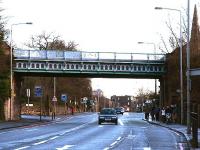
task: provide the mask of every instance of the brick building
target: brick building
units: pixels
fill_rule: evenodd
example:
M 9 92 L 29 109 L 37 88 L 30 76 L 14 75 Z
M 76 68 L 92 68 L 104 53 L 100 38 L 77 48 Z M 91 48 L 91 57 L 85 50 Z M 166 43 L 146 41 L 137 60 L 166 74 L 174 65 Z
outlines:
M 175 104 L 178 106 L 179 114 L 180 112 L 180 103 L 181 105 L 180 96 L 180 66 L 180 60 L 179 59 L 180 51 L 179 47 L 176 49 L 171 53 L 167 54 L 167 62 L 166 60 L 167 74 L 163 77 L 164 79 L 164 99 L 163 104 L 164 106 L 168 105 Z M 190 68 L 200 68 L 200 31 L 198 21 L 197 9 L 195 5 L 194 11 L 192 25 L 191 33 L 190 46 Z M 200 104 L 200 77 L 196 76 L 197 77 L 191 77 L 191 107 L 195 104 Z M 187 103 L 186 105 L 187 97 L 187 93 L 186 88 L 187 90 L 186 65 L 186 54 L 187 56 L 186 49 L 186 45 L 183 45 L 183 53 L 182 51 L 183 57 L 183 93 L 184 109 L 185 115 L 184 113 L 185 119 L 183 120 L 186 120 L 186 109 Z

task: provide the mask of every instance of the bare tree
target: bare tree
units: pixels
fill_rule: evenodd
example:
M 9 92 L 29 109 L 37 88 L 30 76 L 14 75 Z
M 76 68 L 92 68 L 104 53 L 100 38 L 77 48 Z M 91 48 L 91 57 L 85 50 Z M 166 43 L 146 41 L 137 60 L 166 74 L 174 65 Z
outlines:
M 73 78 L 60 77 L 56 78 L 56 96 L 59 97 L 63 93 L 67 93 L 71 100 L 75 100 L 76 98 L 76 102 L 80 100 L 82 96 L 83 97 L 91 97 L 92 90 L 91 86 L 91 82 L 90 79 L 84 78 Z M 77 48 L 78 44 L 77 44 L 73 41 L 71 41 L 66 44 L 64 40 L 62 40 L 60 36 L 53 33 L 49 33 L 43 32 L 44 33 L 38 35 L 32 36 L 30 42 L 25 45 L 27 46 L 34 49 L 45 50 L 66 50 L 73 51 L 77 50 Z M 28 77 L 30 78 L 25 78 L 25 86 L 30 86 L 29 83 L 35 84 L 37 83 L 42 85 L 44 89 L 44 94 L 46 98 L 46 103 L 48 104 L 49 99 L 47 98 L 51 98 L 54 96 L 52 90 L 53 92 L 53 78 L 46 78 L 42 77 L 40 78 L 36 78 Z M 46 112 L 49 108 L 45 108 Z M 35 80 L 34 81 L 34 82 L 31 81 Z M 31 86 L 34 87 L 34 85 Z
M 169 31 L 170 35 L 167 39 L 163 39 L 165 38 L 161 35 L 160 34 L 161 40 L 161 42 L 163 46 L 159 45 L 159 49 L 164 53 L 169 53 L 180 46 L 179 40 L 180 42 L 181 38 L 180 40 L 180 35 L 176 33 L 177 31 L 177 30 L 180 31 L 180 23 L 176 24 L 179 26 L 177 27 L 173 26 L 171 20 L 170 16 L 168 19 L 168 21 L 166 21 L 166 25 Z M 184 17 L 180 18 L 182 19 L 182 27 L 181 25 L 182 31 L 182 45 L 185 45 L 187 40 L 187 35 L 186 28 L 187 30 L 186 21 Z M 181 32 L 178 32 L 179 33 Z
M 77 45 L 74 41 L 70 41 L 66 44 L 64 40 L 61 40 L 59 35 L 57 35 L 54 33 L 53 32 L 49 33 L 44 32 L 41 34 L 32 36 L 30 41 L 27 43 L 25 45 L 31 48 L 42 50 L 48 50 L 46 49 L 50 50 L 54 49 L 59 50 L 69 50 L 73 51 L 77 50 L 78 43 Z

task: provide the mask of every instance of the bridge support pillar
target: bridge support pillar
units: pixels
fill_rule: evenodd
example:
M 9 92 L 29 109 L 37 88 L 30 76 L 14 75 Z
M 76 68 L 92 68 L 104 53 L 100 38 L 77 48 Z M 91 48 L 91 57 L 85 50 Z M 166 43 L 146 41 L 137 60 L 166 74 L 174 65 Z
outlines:
M 21 91 L 22 83 L 22 77 L 14 75 L 13 78 L 13 87 L 14 85 L 13 94 L 14 92 L 13 98 L 11 104 L 11 120 L 18 120 L 20 119 L 21 111 L 20 95 Z

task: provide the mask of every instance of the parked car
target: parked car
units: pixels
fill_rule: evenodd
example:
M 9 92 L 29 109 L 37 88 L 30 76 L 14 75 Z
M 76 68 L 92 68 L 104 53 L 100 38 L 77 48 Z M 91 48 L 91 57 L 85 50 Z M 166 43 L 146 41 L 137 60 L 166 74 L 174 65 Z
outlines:
M 124 108 L 122 107 L 119 107 L 115 108 L 117 114 L 122 114 L 122 116 L 124 112 Z
M 98 124 L 105 123 L 103 122 L 115 123 L 117 126 L 118 122 L 118 117 L 116 113 L 116 110 L 112 108 L 103 108 L 99 114 L 98 119 Z

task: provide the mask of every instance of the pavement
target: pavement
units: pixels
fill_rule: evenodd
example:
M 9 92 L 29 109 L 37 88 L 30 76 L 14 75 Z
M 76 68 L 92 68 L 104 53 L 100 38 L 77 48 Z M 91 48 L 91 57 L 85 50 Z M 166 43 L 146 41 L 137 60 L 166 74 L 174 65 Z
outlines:
M 192 134 L 187 134 L 187 127 L 188 126 L 174 123 L 168 123 L 168 124 L 157 121 L 152 121 L 151 119 L 149 120 L 145 120 L 148 122 L 152 124 L 158 125 L 169 129 L 179 133 L 185 136 L 188 142 L 188 144 L 190 144 L 191 148 L 192 147 L 190 143 L 189 142 L 190 141 L 192 140 Z M 198 130 L 198 146 L 199 148 L 192 148 L 195 150 L 200 150 L 200 128 Z
M 38 115 L 21 115 L 21 119 L 20 120 L 12 121 L 0 121 L 0 131 L 3 130 L 15 128 L 21 127 L 25 127 L 41 125 L 56 121 L 57 121 L 68 118 L 71 115 L 60 115 L 56 116 L 54 120 L 52 120 L 52 117 L 46 116 L 41 116 L 41 120 L 40 121 L 40 116 Z

